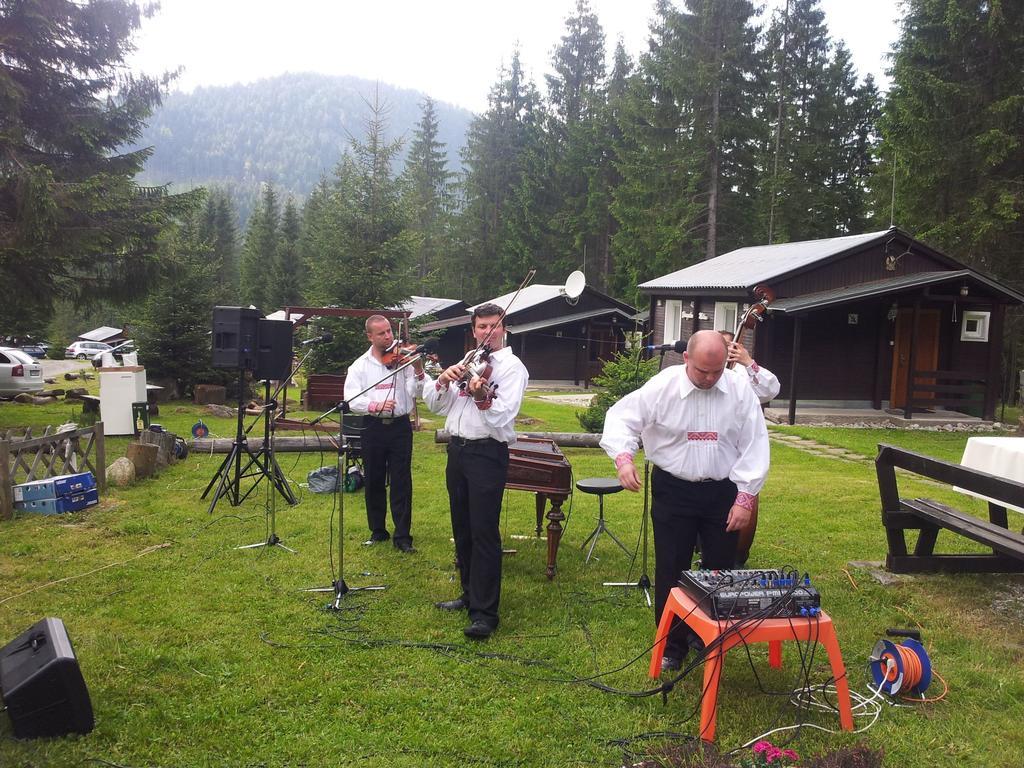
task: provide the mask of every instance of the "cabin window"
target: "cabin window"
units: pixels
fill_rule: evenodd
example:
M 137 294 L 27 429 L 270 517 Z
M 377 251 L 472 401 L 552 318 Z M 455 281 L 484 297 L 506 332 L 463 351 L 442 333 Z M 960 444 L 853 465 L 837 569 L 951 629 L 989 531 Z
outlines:
M 734 332 L 737 322 L 738 304 L 734 302 L 715 302 L 714 330 Z
M 990 312 L 972 311 L 964 311 L 962 317 L 961 341 L 984 342 L 988 341 L 989 330 Z
M 662 342 L 667 343 L 677 340 L 681 338 L 682 300 L 677 300 L 667 299 L 665 302 L 665 316 Z

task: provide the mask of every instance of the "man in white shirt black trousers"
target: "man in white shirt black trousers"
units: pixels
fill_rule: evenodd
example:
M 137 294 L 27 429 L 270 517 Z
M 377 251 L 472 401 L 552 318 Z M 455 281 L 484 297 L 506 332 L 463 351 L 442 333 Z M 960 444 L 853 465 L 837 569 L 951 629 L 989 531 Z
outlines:
M 422 361 L 418 358 L 412 367 L 393 372 L 384 362 L 385 353 L 395 341 L 389 319 L 374 314 L 366 320 L 365 329 L 371 347 L 348 368 L 343 392 L 353 412 L 365 415 L 361 440 L 365 478 L 365 499 L 370 536 L 369 543 L 383 542 L 391 538 L 395 548 L 408 553 L 414 552 L 411 533 L 412 491 L 411 467 L 412 429 L 409 415 L 413 410 L 415 399 L 424 379 Z M 393 537 L 387 532 L 387 486 L 390 481 L 391 510 L 394 527 Z M 376 383 L 376 387 L 361 395 L 356 395 Z
M 475 308 L 472 317 L 473 334 L 478 345 L 487 344 L 493 351 L 490 355 L 491 370 L 489 380 L 473 374 L 462 388 L 459 383 L 467 372 L 465 366 L 458 364 L 448 367 L 434 383 L 428 376 L 423 388 L 423 396 L 431 412 L 446 416 L 445 427 L 448 434 L 446 477 L 453 533 L 460 574 L 461 593 L 457 598 L 437 603 L 438 608 L 451 611 L 468 610 L 470 624 L 463 629 L 466 636 L 475 639 L 486 639 L 497 629 L 501 583 L 502 549 L 499 526 L 501 506 L 509 463 L 508 446 L 516 440 L 515 422 L 528 380 L 528 370 L 504 343 L 503 309 L 490 303 Z
M 638 492 L 642 485 L 632 458 L 642 437 L 646 457 L 655 466 L 652 477 L 652 517 L 655 545 L 655 624 L 659 620 L 671 588 L 676 585 L 680 573 L 690 568 L 696 537 L 700 534 L 703 568 L 725 569 L 734 567 L 738 534 L 748 521 L 753 500 L 765 482 L 769 466 L 769 445 L 767 431 L 757 398 L 744 373 L 726 369 L 727 347 L 721 335 L 714 331 L 699 331 L 689 339 L 683 365 L 669 367 L 609 408 L 600 445 L 615 461 L 620 481 L 625 489 Z M 687 651 L 687 637 L 673 629 L 667 641 L 661 669 L 678 670 Z

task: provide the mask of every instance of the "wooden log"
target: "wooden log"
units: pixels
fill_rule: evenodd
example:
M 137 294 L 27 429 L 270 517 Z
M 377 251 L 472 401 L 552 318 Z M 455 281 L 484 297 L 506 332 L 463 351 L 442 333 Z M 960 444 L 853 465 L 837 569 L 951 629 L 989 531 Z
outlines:
M 560 447 L 599 448 L 602 435 L 598 433 L 572 433 L 550 432 L 517 432 L 517 438 L 527 437 L 548 439 L 552 440 Z M 450 437 L 445 429 L 435 430 L 435 443 L 448 443 Z
M 137 442 L 130 442 L 127 447 L 126 456 L 134 465 L 136 469 L 136 478 L 140 479 L 152 476 L 156 473 L 158 454 L 159 450 L 157 445 Z
M 327 434 L 318 434 L 299 437 L 290 436 L 284 437 L 279 436 L 275 438 L 274 445 L 275 452 L 336 451 L 336 439 Z M 192 440 L 190 444 L 190 451 L 197 453 L 229 453 L 233 443 L 233 438 L 204 438 Z M 247 441 L 250 450 L 256 453 L 262 446 L 263 438 L 252 438 Z
M 138 442 L 157 446 L 158 450 L 157 461 L 157 468 L 162 469 L 175 462 L 174 445 L 177 436 L 169 432 L 154 432 L 150 430 L 144 430 L 140 433 Z

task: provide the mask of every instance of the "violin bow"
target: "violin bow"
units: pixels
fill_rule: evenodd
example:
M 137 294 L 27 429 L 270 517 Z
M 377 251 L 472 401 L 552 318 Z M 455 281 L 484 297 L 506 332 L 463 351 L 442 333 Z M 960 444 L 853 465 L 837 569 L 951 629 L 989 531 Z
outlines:
M 537 270 L 535 268 L 531 268 L 507 304 L 500 313 L 498 322 L 493 325 L 484 339 L 478 346 L 464 357 L 463 365 L 469 360 L 487 344 L 497 325 L 502 324 L 505 317 L 513 303 L 520 293 L 529 283 L 535 275 Z

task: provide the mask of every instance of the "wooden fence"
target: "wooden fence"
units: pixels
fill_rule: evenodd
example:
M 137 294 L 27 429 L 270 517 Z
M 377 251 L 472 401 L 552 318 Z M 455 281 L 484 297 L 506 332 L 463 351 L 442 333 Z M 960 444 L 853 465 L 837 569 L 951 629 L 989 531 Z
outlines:
M 101 421 L 90 427 L 56 432 L 49 425 L 39 437 L 33 437 L 31 428 L 24 431 L 10 430 L 0 433 L 0 519 L 10 519 L 13 514 L 13 485 L 65 474 L 88 471 L 93 473 L 100 491 L 105 491 L 105 455 L 103 425 Z

